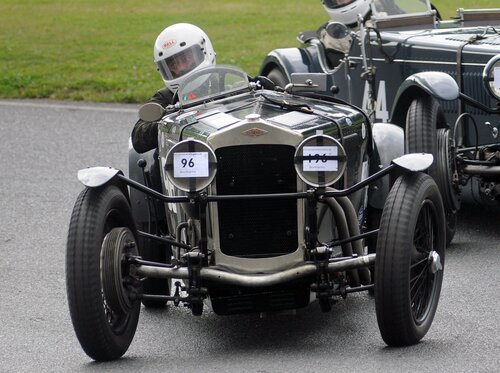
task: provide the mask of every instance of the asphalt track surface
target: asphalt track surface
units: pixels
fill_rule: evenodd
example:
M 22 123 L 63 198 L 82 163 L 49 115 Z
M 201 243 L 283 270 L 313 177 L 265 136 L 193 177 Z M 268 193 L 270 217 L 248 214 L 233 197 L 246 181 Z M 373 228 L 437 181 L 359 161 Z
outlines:
M 83 353 L 72 329 L 66 298 L 65 281 L 65 248 L 68 225 L 73 204 L 82 186 L 76 178 L 76 170 L 90 166 L 111 166 L 127 170 L 128 137 L 137 117 L 137 105 L 106 105 L 41 101 L 0 101 L 0 287 L 0 372 L 117 372 L 130 371 L 153 372 L 375 372 L 498 372 L 500 368 L 500 270 L 500 209 L 480 207 L 466 207 L 460 212 L 458 232 L 446 255 L 445 277 L 439 307 L 430 331 L 421 343 L 407 348 L 387 348 L 379 336 L 373 299 L 367 294 L 355 294 L 336 304 L 331 313 L 323 314 L 315 303 L 293 315 L 271 315 L 261 319 L 258 315 L 218 316 L 206 309 L 201 317 L 193 317 L 187 308 L 171 306 L 161 312 L 142 309 L 137 333 L 127 354 L 117 362 L 95 363 Z

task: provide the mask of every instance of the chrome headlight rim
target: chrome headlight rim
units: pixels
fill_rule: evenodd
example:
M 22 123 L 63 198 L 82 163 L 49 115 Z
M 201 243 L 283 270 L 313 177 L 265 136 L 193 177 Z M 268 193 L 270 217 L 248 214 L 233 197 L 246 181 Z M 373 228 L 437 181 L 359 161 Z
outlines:
M 331 185 L 338 181 L 344 174 L 347 162 L 347 158 L 345 150 L 339 141 L 330 136 L 322 134 L 317 134 L 304 139 L 299 145 L 296 150 L 294 158 L 295 169 L 299 178 L 308 185 L 318 188 L 323 188 Z
M 217 166 L 217 161 L 214 151 L 205 143 L 201 141 L 190 138 L 176 144 L 168 151 L 164 168 L 168 180 L 178 189 L 185 192 L 200 192 L 209 186 L 215 178 Z
M 483 71 L 483 82 L 486 89 L 495 99 L 500 100 L 500 54 L 499 54 L 489 60 L 485 67 Z M 496 75 L 497 79 L 494 79 Z

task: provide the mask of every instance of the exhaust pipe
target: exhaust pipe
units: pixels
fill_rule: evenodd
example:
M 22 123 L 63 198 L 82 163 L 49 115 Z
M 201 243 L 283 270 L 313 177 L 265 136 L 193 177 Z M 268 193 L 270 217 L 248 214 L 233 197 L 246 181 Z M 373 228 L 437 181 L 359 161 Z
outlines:
M 294 268 L 270 274 L 242 274 L 229 272 L 214 268 L 201 268 L 200 272 L 200 276 L 203 280 L 207 280 L 229 285 L 249 287 L 265 287 L 284 283 L 309 276 L 315 274 L 317 269 L 314 264 L 304 264 Z M 158 267 L 143 265 L 136 266 L 137 273 L 144 276 L 152 278 L 164 278 L 189 279 L 188 269 L 184 267 L 180 268 L 174 268 Z M 346 271 L 352 269 L 367 267 L 374 264 L 376 254 L 369 254 L 369 255 L 352 258 L 330 263 L 328 265 L 328 270 L 330 273 Z

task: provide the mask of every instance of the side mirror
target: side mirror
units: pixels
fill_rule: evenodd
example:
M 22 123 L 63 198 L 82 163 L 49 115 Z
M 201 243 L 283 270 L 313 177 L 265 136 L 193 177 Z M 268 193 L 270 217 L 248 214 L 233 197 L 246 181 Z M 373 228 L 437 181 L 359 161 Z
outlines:
M 332 66 L 337 66 L 340 62 L 340 55 L 348 53 L 352 45 L 352 34 L 349 28 L 345 24 L 337 22 L 329 21 L 319 33 L 321 41 L 326 49 L 333 50 L 339 54 L 336 59 L 334 59 L 330 62 Z
M 349 34 L 349 30 L 345 24 L 337 22 L 329 21 L 325 28 L 325 29 L 328 35 L 333 38 L 336 39 L 342 39 L 348 36 Z
M 166 111 L 160 104 L 152 102 L 148 102 L 140 107 L 139 112 L 139 118 L 144 121 L 151 122 L 157 121 L 162 118 Z

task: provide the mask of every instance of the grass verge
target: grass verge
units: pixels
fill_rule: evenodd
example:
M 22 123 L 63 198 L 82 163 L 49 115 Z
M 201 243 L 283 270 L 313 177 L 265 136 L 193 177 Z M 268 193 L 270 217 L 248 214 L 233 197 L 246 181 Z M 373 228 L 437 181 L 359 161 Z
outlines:
M 156 0 L 147 1 L 129 0 L 78 0 L 67 2 L 56 0 L 3 0 L 0 4 L 0 98 L 43 98 L 105 102 L 143 102 L 163 84 L 153 63 L 152 46 L 158 33 L 168 25 L 179 22 L 190 22 L 204 29 L 210 37 L 217 52 L 217 62 L 240 66 L 251 75 L 257 74 L 262 60 L 270 50 L 281 47 L 295 47 L 300 45 L 295 37 L 301 31 L 314 29 L 327 20 L 327 15 L 319 1 L 272 1 L 256 0 L 244 2 L 221 0 L 204 1 L 196 0 L 181 0 L 174 3 Z M 475 8 L 493 7 L 498 0 L 456 1 L 451 4 L 443 0 L 435 0 L 435 4 L 445 18 L 450 18 L 458 7 Z

